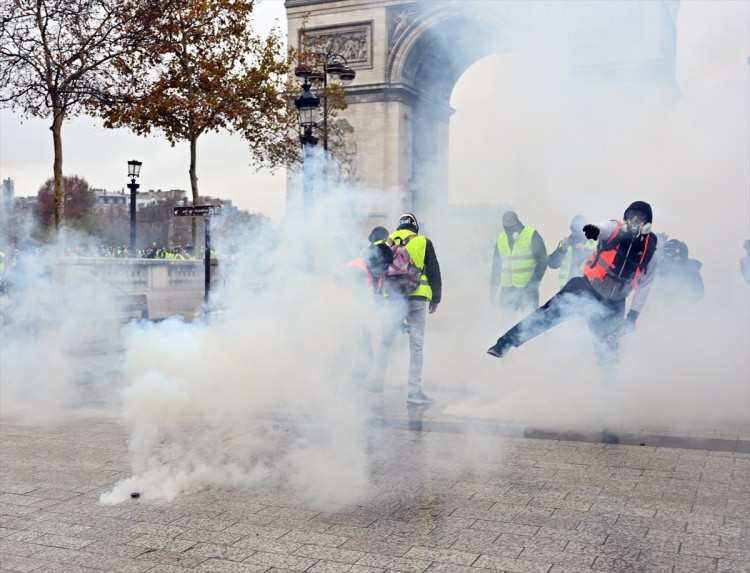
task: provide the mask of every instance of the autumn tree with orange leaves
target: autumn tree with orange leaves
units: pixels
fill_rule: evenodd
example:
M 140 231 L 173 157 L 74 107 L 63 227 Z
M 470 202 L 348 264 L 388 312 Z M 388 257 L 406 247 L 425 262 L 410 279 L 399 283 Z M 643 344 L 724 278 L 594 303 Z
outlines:
M 86 220 L 94 215 L 94 206 L 96 202 L 96 194 L 85 180 L 78 176 L 65 176 L 63 180 L 66 191 L 65 199 L 66 205 L 66 221 L 71 227 L 86 230 Z M 46 235 L 47 230 L 54 229 L 55 211 L 55 183 L 54 178 L 49 178 L 40 188 L 37 195 L 37 200 L 33 208 L 33 213 L 42 234 Z
M 286 74 L 289 67 L 284 38 L 277 28 L 264 37 L 255 34 L 252 24 L 254 0 L 176 0 L 170 9 L 151 21 L 154 41 L 142 46 L 150 66 L 138 58 L 125 59 L 119 71 L 129 76 L 132 90 L 118 101 L 99 101 L 90 109 L 104 118 L 106 128 L 128 127 L 141 136 L 160 131 L 171 144 L 185 143 L 189 145 L 189 173 L 193 204 L 197 204 L 199 194 L 197 160 L 197 142 L 204 133 L 224 130 L 242 135 L 249 144 L 252 162 L 259 166 L 274 167 L 296 161 L 299 155 L 298 142 L 290 136 L 292 123 L 296 118 L 287 113 L 288 101 L 285 88 Z

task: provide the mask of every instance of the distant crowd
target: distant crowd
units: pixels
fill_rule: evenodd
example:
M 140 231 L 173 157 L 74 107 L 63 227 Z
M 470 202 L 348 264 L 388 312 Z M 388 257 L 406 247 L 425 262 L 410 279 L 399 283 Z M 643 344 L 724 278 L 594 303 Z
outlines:
M 136 254 L 136 258 L 155 259 L 190 260 L 195 260 L 196 258 L 194 247 L 191 245 L 186 246 L 160 247 L 154 245 L 150 247 L 139 249 Z M 131 256 L 129 247 L 123 245 L 119 246 L 101 245 L 95 248 L 83 245 L 77 245 L 66 250 L 66 256 L 79 257 L 126 258 L 130 258 Z M 217 252 L 211 249 L 211 258 L 217 257 Z M 203 253 L 198 253 L 198 258 L 203 258 Z

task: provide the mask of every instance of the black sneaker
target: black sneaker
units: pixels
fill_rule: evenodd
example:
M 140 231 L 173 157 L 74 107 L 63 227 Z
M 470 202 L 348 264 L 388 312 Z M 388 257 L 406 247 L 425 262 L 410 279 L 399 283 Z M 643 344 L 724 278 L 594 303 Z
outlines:
M 435 400 L 430 397 L 420 390 L 417 393 L 409 395 L 406 401 L 407 404 L 418 405 L 431 405 L 435 403 Z
M 491 347 L 487 350 L 487 353 L 495 357 L 500 358 L 504 357 L 508 352 L 513 345 L 511 344 L 509 340 L 504 337 L 500 337 L 496 343 L 496 344 Z

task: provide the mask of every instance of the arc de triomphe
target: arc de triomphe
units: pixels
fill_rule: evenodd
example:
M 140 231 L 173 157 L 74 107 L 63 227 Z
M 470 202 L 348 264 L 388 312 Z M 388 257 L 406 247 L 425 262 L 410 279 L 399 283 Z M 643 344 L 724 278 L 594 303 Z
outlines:
M 340 175 L 360 188 L 377 190 L 378 199 L 362 217 L 375 223 L 384 217 L 390 220 L 402 210 L 423 213 L 447 200 L 449 126 L 451 115 L 450 95 L 459 77 L 473 64 L 487 55 L 513 52 L 519 42 L 533 41 L 534 34 L 544 33 L 529 24 L 541 17 L 557 26 L 556 36 L 571 39 L 568 65 L 583 83 L 596 83 L 607 77 L 659 89 L 666 99 L 675 98 L 674 67 L 678 0 L 576 3 L 575 18 L 568 17 L 571 3 L 564 2 L 520 2 L 493 0 L 285 0 L 290 45 L 299 48 L 303 36 L 330 51 L 341 53 L 356 72 L 356 79 L 346 89 L 348 106 L 329 128 L 329 148 L 343 167 Z

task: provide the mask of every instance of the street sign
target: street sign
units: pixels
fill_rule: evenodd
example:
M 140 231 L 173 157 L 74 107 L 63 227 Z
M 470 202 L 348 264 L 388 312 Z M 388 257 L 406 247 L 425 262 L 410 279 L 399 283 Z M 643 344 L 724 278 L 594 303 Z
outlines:
M 199 216 L 208 217 L 205 221 L 204 265 L 204 282 L 205 286 L 204 303 L 208 305 L 210 286 L 210 273 L 211 241 L 210 235 L 211 221 L 210 217 L 222 214 L 222 205 L 196 205 L 192 206 L 174 207 L 174 216 Z
M 222 205 L 197 205 L 195 206 L 174 207 L 174 216 L 216 216 L 222 214 Z

